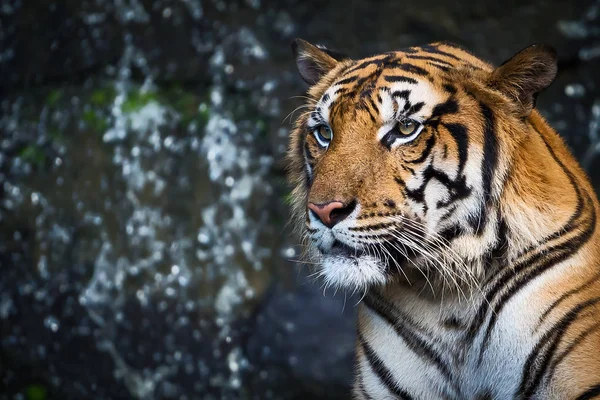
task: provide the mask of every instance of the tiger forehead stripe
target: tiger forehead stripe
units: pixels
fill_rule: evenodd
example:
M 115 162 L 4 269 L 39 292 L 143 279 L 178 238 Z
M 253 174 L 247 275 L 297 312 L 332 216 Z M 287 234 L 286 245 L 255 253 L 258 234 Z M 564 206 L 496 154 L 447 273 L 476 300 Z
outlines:
M 333 104 L 337 100 L 341 93 L 340 89 L 340 85 L 336 84 L 327 89 L 321 98 L 317 103 L 315 107 L 315 112 L 311 113 L 311 116 L 308 121 L 308 124 L 311 128 L 324 122 L 329 124 L 330 120 L 330 111 Z

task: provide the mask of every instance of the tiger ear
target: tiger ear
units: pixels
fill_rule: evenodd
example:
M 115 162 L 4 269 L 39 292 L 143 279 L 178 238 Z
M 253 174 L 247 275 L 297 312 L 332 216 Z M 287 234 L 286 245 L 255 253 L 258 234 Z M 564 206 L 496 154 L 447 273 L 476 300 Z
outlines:
M 325 75 L 337 65 L 339 61 L 347 57 L 338 52 L 332 51 L 321 46 L 316 46 L 308 42 L 301 39 L 295 39 L 292 43 L 292 49 L 301 78 L 310 85 L 314 85 Z
M 528 115 L 535 106 L 535 102 L 538 94 L 552 83 L 556 76 L 557 70 L 557 55 L 555 50 L 551 46 L 535 44 L 526 48 L 515 55 L 493 71 L 491 75 L 490 85 L 504 93 L 516 101 L 521 107 L 523 115 Z

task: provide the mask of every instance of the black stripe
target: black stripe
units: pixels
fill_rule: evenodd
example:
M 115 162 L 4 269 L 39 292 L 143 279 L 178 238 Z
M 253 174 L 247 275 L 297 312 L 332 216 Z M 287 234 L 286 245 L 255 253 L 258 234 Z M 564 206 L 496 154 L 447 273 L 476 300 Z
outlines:
M 403 164 L 401 164 L 401 168 L 408 172 L 414 177 L 416 176 L 416 174 L 413 168 L 407 166 Z
M 317 109 L 311 112 L 310 117 L 318 122 L 322 122 L 323 121 L 320 113 L 321 111 L 320 107 L 317 108 Z
M 464 323 L 457 317 L 453 315 L 443 320 L 442 324 L 443 324 L 444 328 L 455 330 L 459 330 L 464 328 Z
M 308 141 L 305 140 L 304 145 L 304 154 L 307 161 L 309 165 L 310 167 L 310 165 L 314 159 L 314 158 L 311 152 L 310 153 L 310 149 Z
M 480 102 L 481 111 L 484 118 L 484 154 L 482 164 L 484 200 L 488 202 L 491 198 L 491 189 L 494 172 L 496 168 L 498 155 L 497 142 L 494 125 L 495 123 L 495 118 L 493 112 L 486 104 Z
M 497 140 L 495 129 L 495 118 L 492 110 L 484 103 L 480 102 L 481 111 L 484 118 L 484 143 L 482 165 L 483 204 L 480 204 L 476 229 L 476 234 L 480 235 L 484 232 L 487 225 L 487 213 L 485 212 L 489 203 L 492 199 L 492 184 L 497 164 L 498 155 Z
M 349 74 L 354 72 L 368 67 L 372 65 L 379 66 L 390 61 L 391 61 L 391 59 L 390 55 L 385 55 L 380 58 L 369 60 L 363 61 L 360 63 L 354 66 L 347 71 L 346 70 L 346 74 Z
M 469 215 L 466 219 L 467 223 L 471 226 L 474 235 L 481 236 L 485 231 L 486 224 L 487 218 L 487 209 L 483 204 L 478 204 L 478 209 L 474 212 L 469 214 Z
M 546 337 L 544 341 L 539 341 L 528 357 L 523 367 L 521 383 L 515 397 L 517 399 L 531 399 L 534 392 L 542 378 L 545 371 L 545 364 L 547 361 L 555 351 L 559 342 L 557 339 L 563 332 L 553 331 L 551 335 Z
M 322 100 L 321 98 L 322 103 L 326 103 L 330 99 L 330 95 L 327 93 L 325 93 L 322 98 Z
M 490 253 L 490 257 L 491 261 L 498 259 L 505 259 L 506 253 L 508 246 L 508 227 L 505 219 L 501 216 L 501 212 L 498 208 L 498 212 L 497 221 L 498 219 L 496 238 L 497 236 L 497 242 L 494 247 Z
M 543 321 L 557 306 L 559 304 L 567 298 L 589 287 L 594 283 L 598 282 L 600 279 L 600 273 L 598 273 L 581 285 L 577 287 L 566 292 L 554 301 L 544 312 L 540 317 L 538 323 L 538 328 L 543 322 Z
M 345 88 L 339 88 L 334 91 L 334 95 L 336 95 L 336 96 L 341 94 L 345 94 L 347 91 L 347 89 Z
M 419 52 L 420 51 L 416 48 L 411 46 L 412 47 L 402 49 L 399 51 L 408 54 L 415 54 Z
M 392 83 L 396 82 L 400 82 L 414 84 L 418 84 L 418 81 L 413 78 L 408 77 L 404 76 L 399 76 L 395 75 L 389 76 L 389 75 L 384 77 L 384 79 L 388 82 Z
M 411 400 L 412 396 L 407 392 L 399 387 L 393 379 L 393 375 L 390 370 L 386 367 L 384 363 L 367 342 L 359 330 L 358 334 L 358 338 L 368 362 L 375 373 L 388 390 L 403 400 Z
M 372 108 L 376 115 L 378 115 L 378 108 L 377 106 L 371 97 L 368 97 L 367 100 L 368 103 Z
M 458 175 L 462 174 L 465 164 L 467 160 L 468 152 L 468 144 L 469 146 L 468 138 L 467 129 L 464 125 L 455 123 L 442 124 L 450 133 L 456 142 L 459 159 L 459 164 Z
M 445 201 L 437 201 L 437 207 L 440 208 L 445 207 L 459 200 L 461 200 L 467 197 L 471 194 L 472 190 L 467 185 L 465 176 L 460 176 L 454 181 L 442 171 L 437 170 L 430 165 L 423 173 L 423 176 L 426 182 L 434 178 L 447 187 L 450 192 L 450 198 Z
M 569 343 L 568 347 L 555 358 L 550 365 L 548 369 L 548 381 L 552 381 L 554 375 L 558 366 L 568 355 L 574 351 L 576 347 L 588 337 L 599 329 L 600 329 L 600 322 L 593 325 L 579 335 L 574 340 Z
M 451 63 L 442 59 L 434 57 L 429 56 L 413 55 L 407 55 L 406 58 L 424 60 L 436 62 L 447 66 L 453 67 L 454 65 Z
M 590 400 L 600 396 L 600 383 L 596 385 L 591 387 L 583 393 L 576 398 L 575 400 Z
M 311 163 L 313 159 L 313 157 L 308 147 L 308 142 L 305 141 L 304 144 L 303 153 L 304 151 L 304 157 L 306 157 L 306 164 L 304 169 L 304 173 L 306 177 L 306 186 L 309 187 L 312 185 L 312 179 L 311 175 L 308 171 L 309 169 L 312 173 L 312 168 Z
M 411 164 L 420 163 L 424 162 L 429 156 L 435 144 L 435 135 L 432 134 L 427 140 L 425 149 L 423 151 L 421 155 L 417 159 L 411 160 L 406 160 L 406 162 Z
M 372 122 L 373 123 L 375 124 L 377 122 L 376 118 L 370 111 L 369 109 L 368 113 L 370 118 Z
M 357 226 L 349 227 L 348 230 L 358 232 L 372 230 L 377 230 L 389 227 L 395 225 L 395 223 L 377 223 L 379 224 L 374 224 L 361 226 Z
M 424 198 L 424 192 L 423 187 L 421 187 L 417 189 L 412 189 L 406 188 L 405 192 L 407 197 L 413 201 L 419 203 L 423 203 L 425 211 L 427 207 L 425 203 Z
M 365 83 L 366 82 L 372 79 L 374 74 L 370 74 L 365 76 L 364 76 L 357 80 L 355 86 L 358 88 L 362 88 L 362 87 Z M 376 71 L 377 73 L 377 70 Z
M 455 100 L 451 98 L 445 102 L 435 106 L 432 112 L 430 119 L 442 116 L 448 114 L 453 114 L 458 112 L 458 105 Z
M 451 84 L 446 83 L 446 84 L 443 85 L 444 90 L 451 94 L 451 95 L 456 93 L 457 91 L 456 87 Z
M 441 65 L 431 62 L 426 63 L 431 66 L 435 67 L 445 72 L 446 72 L 450 71 L 450 67 L 449 67 L 442 65 Z
M 441 356 L 422 336 L 427 335 L 409 316 L 396 309 L 372 289 L 365 297 L 363 301 L 366 306 L 389 324 L 402 339 L 408 348 L 437 368 L 440 373 L 447 379 L 447 383 L 451 385 L 456 389 L 449 366 L 446 363 Z
M 407 63 L 402 63 L 398 65 L 398 68 L 400 68 L 407 72 L 422 76 L 429 76 L 429 73 L 424 69 L 415 65 Z
M 442 231 L 440 232 L 440 236 L 441 236 L 448 242 L 452 242 L 452 241 L 465 233 L 463 229 L 463 228 L 458 225 L 454 225 L 456 226 L 451 226 L 446 228 Z
M 391 93 L 391 96 L 396 98 L 401 98 L 407 100 L 411 92 L 410 90 L 403 90 L 401 91 L 395 91 Z
M 351 76 L 343 79 L 335 83 L 335 85 L 342 85 L 346 84 L 351 83 L 357 80 L 358 76 L 354 75 L 356 76 Z
M 481 392 L 477 394 L 475 400 L 495 400 L 495 396 L 493 396 L 492 392 L 488 389 L 487 391 Z
M 396 139 L 397 137 L 395 133 L 394 132 L 396 128 L 396 126 L 389 131 L 382 137 L 381 142 L 387 149 L 387 150 L 391 151 L 391 147 Z
M 440 221 L 445 222 L 453 215 L 457 208 L 457 206 L 458 205 L 454 204 L 449 207 L 445 208 L 445 209 L 440 217 Z
M 438 49 L 437 46 L 431 45 L 424 45 L 419 47 L 426 52 L 445 56 L 456 60 L 459 61 L 462 59 L 455 55 Z
M 406 196 L 406 184 L 402 178 L 395 176 L 394 179 L 396 183 L 400 186 L 400 190 L 402 194 L 402 195 Z
M 471 194 L 472 190 L 467 186 L 465 177 L 461 176 L 454 181 L 442 171 L 437 170 L 430 164 L 422 173 L 423 181 L 422 185 L 416 189 L 406 189 L 406 195 L 414 201 L 422 203 L 427 207 L 424 201 L 424 192 L 426 187 L 431 179 L 435 179 L 447 187 L 451 195 L 449 199 L 445 201 L 438 201 L 436 205 L 437 208 L 441 208 L 446 207 L 455 202 L 463 199 L 467 197 Z
M 560 342 L 570 326 L 574 323 L 581 312 L 587 308 L 600 302 L 600 298 L 595 298 L 579 304 L 573 308 L 557 323 L 542 336 L 528 357 L 523 368 L 522 379 L 517 393 L 521 399 L 529 399 L 536 391 L 542 380 L 547 370 L 549 364 Z
M 368 114 L 372 122 L 375 124 L 377 121 L 376 117 L 379 115 L 378 111 L 373 102 L 370 96 L 363 96 L 363 101 L 362 100 L 360 104 L 359 102 L 359 107 L 365 110 Z M 365 101 L 364 99 L 368 99 Z
M 424 102 L 420 102 L 413 104 L 407 112 L 406 115 L 409 116 L 419 112 L 425 104 Z
M 524 269 L 523 273 L 517 274 L 510 284 L 508 291 L 503 292 L 498 300 L 490 307 L 492 312 L 488 326 L 485 333 L 480 354 L 480 361 L 488 344 L 493 329 L 500 313 L 509 300 L 529 283 L 544 272 L 559 263 L 569 258 L 584 245 L 585 245 L 595 230 L 596 218 L 595 213 L 592 213 L 589 226 L 577 235 L 563 243 L 554 246 L 548 251 L 543 253 L 539 253 L 531 257 L 536 261 L 543 260 L 539 265 L 531 262 L 526 262 L 527 267 L 516 266 L 513 273 Z

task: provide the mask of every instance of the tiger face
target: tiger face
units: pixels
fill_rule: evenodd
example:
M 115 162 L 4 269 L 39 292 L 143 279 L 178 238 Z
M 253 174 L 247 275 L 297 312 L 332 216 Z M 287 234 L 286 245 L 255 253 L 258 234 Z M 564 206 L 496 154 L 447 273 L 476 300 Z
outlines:
M 504 228 L 499 205 L 514 150 L 527 134 L 525 119 L 533 109 L 536 94 L 551 83 L 556 73 L 555 52 L 543 46 L 530 46 L 496 69 L 466 51 L 449 44 L 437 43 L 378 55 L 360 60 L 351 60 L 298 39 L 293 46 L 300 74 L 311 86 L 304 114 L 297 119 L 288 153 L 290 178 L 294 185 L 294 210 L 308 238 L 310 255 L 320 266 L 320 272 L 327 284 L 361 290 L 393 279 L 438 282 L 454 281 L 457 286 L 474 282 L 486 273 L 489 258 L 502 247 L 498 232 Z

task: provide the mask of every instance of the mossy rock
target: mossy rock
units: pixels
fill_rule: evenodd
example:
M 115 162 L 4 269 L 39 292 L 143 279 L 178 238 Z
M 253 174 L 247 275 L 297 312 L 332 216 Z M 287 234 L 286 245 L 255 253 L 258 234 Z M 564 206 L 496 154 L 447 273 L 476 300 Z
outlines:
M 43 385 L 37 384 L 32 384 L 28 386 L 27 387 L 25 391 L 26 399 L 29 400 L 46 400 L 48 397 L 47 389 Z
M 46 159 L 46 155 L 44 151 L 41 147 L 31 144 L 33 145 L 28 145 L 21 149 L 22 150 L 18 153 L 20 158 L 25 162 L 33 165 L 37 167 L 40 167 L 44 165 Z
M 94 89 L 90 97 L 90 103 L 95 106 L 106 107 L 110 105 L 114 100 L 116 96 L 116 90 L 110 86 L 103 87 Z
M 121 108 L 123 112 L 128 113 L 132 113 L 137 111 L 141 109 L 146 105 L 153 101 L 157 101 L 158 97 L 156 92 L 142 92 L 138 90 L 133 90 L 127 94 L 127 99 L 123 103 Z

